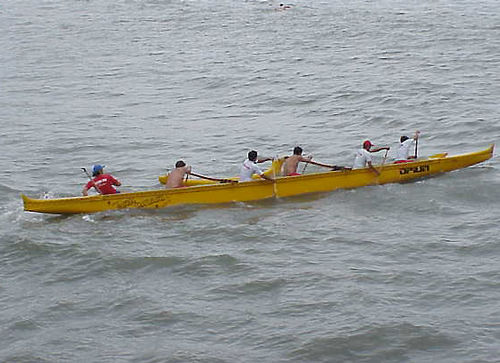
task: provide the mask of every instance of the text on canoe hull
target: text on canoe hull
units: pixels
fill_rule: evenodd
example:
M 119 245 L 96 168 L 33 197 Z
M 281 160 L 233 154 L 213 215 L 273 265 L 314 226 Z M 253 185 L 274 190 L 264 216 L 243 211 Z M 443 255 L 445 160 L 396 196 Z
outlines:
M 401 168 L 400 170 L 400 174 L 403 175 L 411 173 L 422 173 L 429 172 L 430 170 L 430 165 L 420 165 L 420 166 Z

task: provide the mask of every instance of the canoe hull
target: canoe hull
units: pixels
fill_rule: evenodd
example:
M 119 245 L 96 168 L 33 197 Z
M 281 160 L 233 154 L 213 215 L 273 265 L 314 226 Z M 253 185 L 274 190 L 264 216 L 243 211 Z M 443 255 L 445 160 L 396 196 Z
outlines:
M 439 154 L 443 157 L 432 157 L 404 163 L 396 164 L 375 165 L 376 169 L 380 171 L 380 175 L 378 176 L 368 168 L 321 173 L 309 174 L 297 177 L 288 177 L 278 179 L 277 184 L 278 197 L 284 197 L 307 193 L 332 191 L 338 189 L 350 189 L 365 186 L 392 183 L 402 183 L 464 168 L 482 162 L 491 158 L 493 154 L 494 144 L 486 149 L 477 152 L 447 157 L 447 153 Z M 293 178 L 300 178 L 300 183 L 296 182 Z
M 286 197 L 303 194 L 355 188 L 369 185 L 405 182 L 467 167 L 485 161 L 492 157 L 494 144 L 488 148 L 477 152 L 453 156 L 433 157 L 400 164 L 389 164 L 376 166 L 380 173 L 378 177 L 370 169 L 345 170 L 308 174 L 300 176 L 282 177 L 277 178 L 275 182 L 261 180 L 231 184 L 202 184 L 189 187 L 107 195 L 51 199 L 33 199 L 23 195 L 24 210 L 34 212 L 59 214 L 92 213 L 110 210 L 133 208 L 150 209 L 157 209 L 184 204 L 208 204 L 252 201 L 278 197 Z
M 59 214 L 92 213 L 104 211 L 133 208 L 148 209 L 158 209 L 183 204 L 205 204 L 226 203 L 238 201 L 242 202 L 269 198 L 273 197 L 273 183 L 268 181 L 257 181 L 253 182 L 239 183 L 237 188 L 230 184 L 215 184 L 173 189 L 167 189 L 128 193 L 121 193 L 110 195 L 99 195 L 84 197 L 77 197 L 53 199 L 32 199 L 22 194 L 25 211 Z

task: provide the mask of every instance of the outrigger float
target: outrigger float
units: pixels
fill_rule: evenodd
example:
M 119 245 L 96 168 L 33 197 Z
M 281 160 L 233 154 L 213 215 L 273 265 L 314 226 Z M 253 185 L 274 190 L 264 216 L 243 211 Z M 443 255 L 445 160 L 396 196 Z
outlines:
M 339 189 L 348 189 L 380 184 L 405 182 L 459 169 L 480 163 L 493 157 L 494 143 L 486 149 L 480 151 L 452 156 L 442 153 L 408 162 L 395 164 L 374 165 L 380 173 L 378 176 L 371 170 L 367 168 L 352 170 L 348 169 L 313 173 L 297 176 L 282 177 L 277 175 L 285 159 L 276 159 L 267 173 L 276 176 L 275 182 L 261 179 L 255 181 L 232 183 L 217 183 L 213 181 L 199 180 L 187 180 L 185 188 L 168 189 L 79 197 L 73 197 L 49 199 L 33 199 L 21 194 L 24 204 L 24 210 L 33 212 L 59 214 L 92 213 L 106 211 L 132 208 L 151 209 L 159 209 L 178 205 L 244 202 L 275 198 L 280 198 L 310 193 L 327 192 Z M 160 176 L 159 180 L 165 182 L 166 176 Z

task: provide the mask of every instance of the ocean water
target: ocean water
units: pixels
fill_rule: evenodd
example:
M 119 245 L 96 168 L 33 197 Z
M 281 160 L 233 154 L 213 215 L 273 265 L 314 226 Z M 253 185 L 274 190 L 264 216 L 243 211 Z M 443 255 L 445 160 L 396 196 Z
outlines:
M 0 192 L 0 362 L 500 362 L 500 270 L 499 266 L 500 166 L 497 156 L 482 164 L 413 183 L 384 185 L 267 201 L 209 206 L 182 206 L 156 211 L 130 210 L 68 216 L 47 215 L 24 212 L 20 195 L 57 197 L 79 195 L 87 177 L 80 168 L 99 163 L 122 182 L 121 191 L 160 189 L 157 177 L 182 158 L 198 173 L 219 177 L 236 175 L 248 151 L 255 148 L 263 156 L 288 155 L 297 144 L 318 161 L 349 166 L 363 139 L 392 147 L 391 157 L 401 135 L 420 130 L 419 155 L 463 153 L 482 149 L 500 140 L 500 15 L 497 1 L 361 1 L 294 1 L 288 10 L 278 12 L 279 2 L 210 0 L 192 1 L 165 0 L 100 2 L 94 1 L 23 0 L 0 3 Z

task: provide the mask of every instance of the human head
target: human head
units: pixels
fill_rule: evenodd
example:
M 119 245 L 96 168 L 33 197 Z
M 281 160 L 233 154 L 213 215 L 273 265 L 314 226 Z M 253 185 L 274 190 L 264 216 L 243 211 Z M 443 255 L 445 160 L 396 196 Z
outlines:
M 248 153 L 248 159 L 251 161 L 255 161 L 257 158 L 257 151 L 253 150 Z
M 93 176 L 96 176 L 102 173 L 105 166 L 106 165 L 95 164 L 97 165 L 93 165 L 92 170 Z
M 368 140 L 367 140 L 363 142 L 363 147 L 364 149 L 369 150 L 373 144 Z
M 301 148 L 302 147 L 296 146 L 293 151 L 293 154 L 296 155 L 301 155 L 303 151 L 303 149 Z
M 400 141 L 402 143 L 410 138 L 407 136 L 401 136 Z
M 184 161 L 180 160 L 176 162 L 175 166 L 176 168 L 183 167 L 186 165 Z

